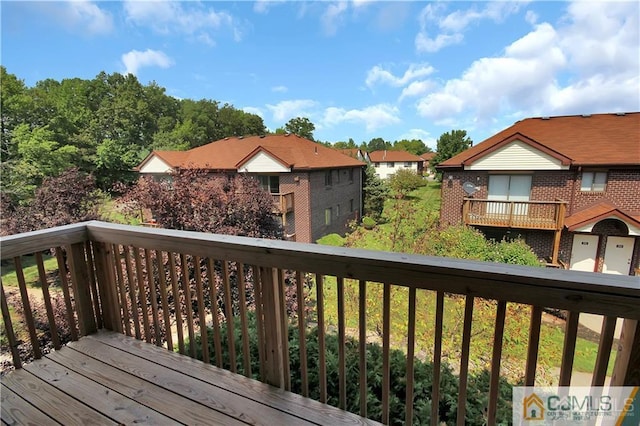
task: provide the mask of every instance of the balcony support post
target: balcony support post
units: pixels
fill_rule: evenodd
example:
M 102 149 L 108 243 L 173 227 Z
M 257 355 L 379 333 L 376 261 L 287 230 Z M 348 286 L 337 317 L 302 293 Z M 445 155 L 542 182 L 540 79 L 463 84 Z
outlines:
M 284 363 L 286 359 L 284 352 L 283 339 L 283 335 L 287 331 L 283 329 L 286 323 L 281 317 L 285 311 L 281 303 L 282 300 L 280 296 L 282 289 L 280 288 L 281 280 L 278 279 L 278 271 L 276 268 L 260 267 L 260 273 L 262 298 L 262 307 L 264 334 L 265 356 L 265 381 L 274 386 L 284 389 L 286 381 L 284 376 L 285 368 Z
M 114 331 L 122 332 L 122 323 L 120 315 L 120 306 L 117 294 L 117 290 L 113 260 L 112 251 L 111 247 L 104 243 L 99 243 L 93 242 L 92 245 L 94 249 L 96 276 L 96 280 L 98 285 L 104 325 L 106 329 Z M 150 279 L 153 279 L 150 271 Z
M 640 326 L 638 326 L 638 320 L 624 319 L 616 358 L 611 382 L 611 386 L 640 386 Z
M 554 243 L 552 255 L 552 264 L 556 265 L 558 264 L 558 260 L 561 238 L 562 231 L 564 224 L 564 219 L 566 208 L 566 203 L 558 203 L 556 210 L 556 229 L 554 235 Z
M 470 208 L 471 200 L 466 199 L 463 201 L 462 220 L 464 224 L 468 224 L 469 220 L 468 219 Z
M 70 270 L 76 311 L 78 318 L 78 324 L 81 336 L 85 336 L 96 332 L 97 329 L 90 288 L 90 281 L 88 265 L 85 253 L 85 247 L 84 242 L 79 242 L 71 245 L 67 251 L 69 254 Z

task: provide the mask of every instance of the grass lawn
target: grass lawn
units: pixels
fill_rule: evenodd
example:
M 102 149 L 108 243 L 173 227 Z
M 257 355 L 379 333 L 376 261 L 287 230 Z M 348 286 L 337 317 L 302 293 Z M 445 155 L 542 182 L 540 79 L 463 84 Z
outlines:
M 21 260 L 23 272 L 27 286 L 34 288 L 40 288 L 40 285 L 36 260 L 36 256 L 22 256 Z M 1 266 L 2 284 L 8 286 L 18 286 L 18 282 L 13 261 L 11 261 L 6 264 Z M 55 257 L 46 253 L 43 257 L 45 272 L 49 273 L 58 269 L 57 261 Z
M 359 228 L 344 239 L 334 234 L 319 240 L 319 244 L 340 245 L 377 250 L 394 251 L 394 234 L 411 237 L 412 233 L 422 231 L 408 228 L 419 226 L 440 211 L 440 182 L 429 182 L 427 186 L 418 189 L 402 200 L 386 200 L 384 217 L 386 221 L 370 231 Z M 524 375 L 529 328 L 530 307 L 509 302 L 503 342 L 502 373 L 512 381 Z M 489 368 L 495 321 L 495 302 L 479 299 L 475 299 L 470 356 L 470 368 L 475 369 Z M 464 311 L 464 297 L 446 297 L 443 330 L 443 357 L 454 369 L 459 363 Z M 435 322 L 435 292 L 419 291 L 417 296 L 416 333 L 416 353 L 428 360 L 433 356 L 433 329 Z M 553 377 L 552 369 L 560 367 L 564 338 L 564 326 L 543 322 L 539 352 L 538 375 L 549 379 Z M 392 287 L 391 321 L 392 343 L 395 348 L 406 350 L 408 305 L 408 292 L 406 288 Z M 367 327 L 369 331 L 382 330 L 382 285 L 370 282 L 367 288 Z M 592 373 L 596 360 L 598 343 L 579 337 L 576 344 L 574 367 L 575 371 Z M 355 333 L 358 326 L 358 284 L 345 279 L 345 308 L 346 326 Z M 324 287 L 326 315 L 327 326 L 337 326 L 337 309 L 336 280 L 332 277 L 326 277 Z M 611 373 L 615 357 L 613 353 L 607 370 Z M 314 286 L 311 297 L 315 302 L 315 287 Z M 393 214 L 406 215 L 399 220 Z

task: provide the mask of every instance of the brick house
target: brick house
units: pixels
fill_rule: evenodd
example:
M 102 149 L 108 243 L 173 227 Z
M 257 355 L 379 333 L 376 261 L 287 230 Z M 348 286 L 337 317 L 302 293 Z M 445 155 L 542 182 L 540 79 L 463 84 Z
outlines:
M 245 173 L 253 176 L 260 181 L 264 189 L 270 192 L 274 199 L 274 213 L 280 215 L 287 238 L 301 242 L 312 242 L 329 233 L 344 233 L 349 222 L 360 217 L 362 202 L 362 171 L 364 163 L 332 149 L 295 135 L 270 135 L 266 136 L 237 137 L 227 138 L 183 152 L 173 151 L 152 151 L 136 169 L 143 175 L 167 175 L 178 168 L 193 168 L 204 169 L 214 173 Z
M 498 239 L 511 235 L 521 235 L 540 257 L 553 265 L 578 270 L 637 275 L 640 259 L 640 112 L 625 113 L 533 118 L 523 120 L 444 162 L 436 168 L 443 173 L 441 219 L 441 225 L 464 223 L 479 228 L 489 237 Z
M 400 169 L 409 169 L 414 171 L 418 174 L 422 174 L 423 164 L 424 160 L 418 156 L 405 151 L 385 150 L 380 150 L 369 153 L 370 162 L 373 164 L 377 176 L 382 179 L 386 179 Z

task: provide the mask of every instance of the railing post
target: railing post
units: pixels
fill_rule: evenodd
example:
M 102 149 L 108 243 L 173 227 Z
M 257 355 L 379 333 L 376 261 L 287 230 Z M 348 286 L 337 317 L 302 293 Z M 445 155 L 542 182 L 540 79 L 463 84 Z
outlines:
M 112 251 L 111 247 L 104 243 L 99 243 L 93 242 L 92 244 L 94 251 L 96 274 L 96 278 L 99 290 L 103 319 L 104 327 L 109 330 L 122 332 L 122 323 L 120 315 L 120 309 L 115 278 L 113 263 Z
M 564 225 L 564 218 L 566 207 L 565 203 L 556 204 L 556 229 L 554 235 L 554 243 L 552 255 L 552 264 L 557 264 L 558 262 L 559 251 L 561 239 L 562 229 Z
M 95 319 L 90 288 L 90 281 L 88 265 L 85 255 L 85 249 L 84 242 L 72 244 L 68 250 L 72 283 L 76 309 L 78 317 L 78 324 L 81 336 L 85 336 L 96 332 L 97 328 Z
M 464 224 L 468 224 L 468 218 L 470 207 L 471 200 L 465 199 L 463 203 L 463 209 L 462 214 L 463 222 Z
M 624 319 L 616 358 L 611 382 L 611 386 L 640 386 L 640 328 L 638 325 L 638 320 Z
M 285 323 L 281 317 L 285 311 L 281 305 L 281 300 L 280 295 L 281 291 L 280 286 L 281 281 L 278 278 L 278 271 L 276 268 L 260 267 L 260 273 L 262 298 L 262 308 L 263 318 L 265 354 L 265 382 L 284 389 L 285 385 L 284 369 L 284 362 L 286 359 L 284 352 L 283 340 L 283 334 L 287 331 L 283 329 Z

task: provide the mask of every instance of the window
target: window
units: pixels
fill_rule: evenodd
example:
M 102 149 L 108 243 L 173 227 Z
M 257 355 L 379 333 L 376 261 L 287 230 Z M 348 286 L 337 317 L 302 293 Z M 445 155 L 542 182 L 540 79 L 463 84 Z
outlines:
M 404 162 L 404 166 L 405 168 L 409 168 L 413 166 L 411 165 L 414 163 L 407 161 L 409 162 Z
M 279 184 L 279 176 L 275 175 L 258 175 L 257 177 L 263 189 L 273 194 L 277 194 L 280 193 Z
M 350 210 L 348 210 L 352 213 L 354 210 L 354 199 L 350 199 L 349 206 L 350 206 Z
M 340 182 L 340 174 L 341 170 L 336 170 L 336 183 L 339 184 Z
M 336 217 L 339 217 L 340 215 L 340 205 L 339 203 L 336 207 Z
M 375 169 L 376 168 L 380 167 L 380 163 L 379 162 L 375 162 L 374 165 Z
M 393 162 L 387 162 L 387 167 L 389 168 L 393 168 L 395 167 L 395 163 Z
M 332 214 L 332 208 L 326 208 L 325 211 L 325 225 L 329 225 L 331 224 Z
M 332 172 L 331 170 L 327 170 L 326 172 L 325 170 L 325 186 L 332 186 Z
M 349 182 L 353 182 L 354 178 L 354 169 L 350 169 L 349 168 L 348 173 Z
M 581 191 L 604 191 L 605 189 L 607 178 L 607 172 L 583 172 L 582 174 Z

